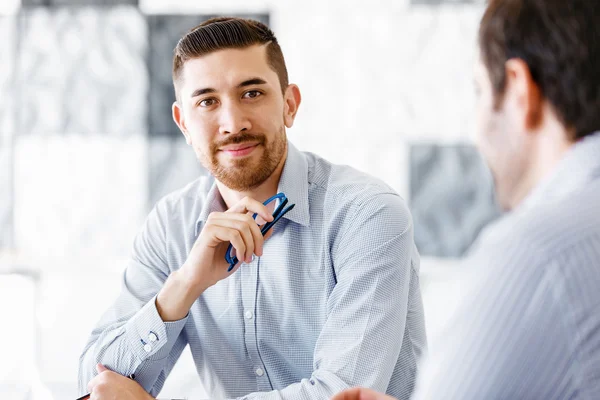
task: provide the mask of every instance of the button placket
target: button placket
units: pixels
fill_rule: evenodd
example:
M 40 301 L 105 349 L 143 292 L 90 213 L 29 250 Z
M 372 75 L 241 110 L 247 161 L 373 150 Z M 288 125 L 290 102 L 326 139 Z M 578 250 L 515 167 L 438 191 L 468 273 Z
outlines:
M 244 321 L 245 329 L 245 343 L 250 361 L 254 366 L 252 372 L 256 377 L 259 390 L 264 391 L 273 390 L 258 351 L 256 327 L 257 329 L 256 316 L 256 301 L 258 285 L 258 269 L 260 268 L 261 258 L 256 256 L 252 263 L 245 265 L 240 269 L 241 275 L 242 301 L 243 310 L 244 310 L 242 317 Z
M 245 334 L 244 336 L 246 348 L 251 361 L 254 364 L 260 360 L 256 343 L 256 335 L 255 316 L 254 312 L 257 290 L 257 283 L 258 275 L 257 266 L 259 258 L 257 258 L 252 263 L 246 264 L 241 267 L 238 272 L 241 273 L 241 292 L 243 310 L 245 310 L 242 316 L 245 327 Z

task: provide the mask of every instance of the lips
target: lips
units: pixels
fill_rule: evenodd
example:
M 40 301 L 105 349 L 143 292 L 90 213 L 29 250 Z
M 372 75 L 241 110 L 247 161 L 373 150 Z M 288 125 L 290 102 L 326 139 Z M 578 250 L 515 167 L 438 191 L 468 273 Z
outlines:
M 250 154 L 258 145 L 258 143 L 245 143 L 241 144 L 238 144 L 226 147 L 221 149 L 222 151 L 231 156 L 244 156 Z

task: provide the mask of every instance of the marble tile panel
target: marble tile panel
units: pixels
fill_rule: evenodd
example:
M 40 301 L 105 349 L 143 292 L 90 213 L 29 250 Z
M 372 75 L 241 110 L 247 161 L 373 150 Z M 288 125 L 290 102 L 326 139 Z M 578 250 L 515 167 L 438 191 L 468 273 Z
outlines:
M 471 145 L 461 145 L 445 146 L 420 144 L 411 146 L 410 157 L 410 205 L 414 220 L 416 245 L 423 255 L 441 257 L 460 257 L 474 241 L 483 227 L 501 214 L 494 198 L 491 175 L 476 150 Z
M 21 134 L 105 134 L 113 136 L 125 136 L 146 133 L 148 75 L 146 66 L 147 28 L 145 19 L 135 7 L 127 6 L 111 7 L 65 7 L 55 8 L 41 7 L 27 8 L 20 15 L 20 39 L 18 66 L 19 75 L 18 130 Z

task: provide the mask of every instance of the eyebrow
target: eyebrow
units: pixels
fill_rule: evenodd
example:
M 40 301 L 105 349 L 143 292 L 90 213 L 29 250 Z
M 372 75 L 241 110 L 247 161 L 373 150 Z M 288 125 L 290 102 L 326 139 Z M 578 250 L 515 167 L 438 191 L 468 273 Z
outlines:
M 251 78 L 251 79 L 241 82 L 238 86 L 238 88 L 241 88 L 254 85 L 263 85 L 268 83 L 264 80 L 260 78 Z
M 197 89 L 192 93 L 190 97 L 193 98 L 204 94 L 211 93 L 215 93 L 216 91 L 215 89 L 211 88 L 203 88 L 201 89 Z
M 244 81 L 237 85 L 237 88 L 241 88 L 254 85 L 263 85 L 268 83 L 264 79 L 255 77 L 257 78 L 252 78 Z M 202 89 L 197 89 L 192 93 L 190 97 L 192 98 L 206 94 L 211 93 L 215 93 L 218 91 L 213 88 L 200 88 Z

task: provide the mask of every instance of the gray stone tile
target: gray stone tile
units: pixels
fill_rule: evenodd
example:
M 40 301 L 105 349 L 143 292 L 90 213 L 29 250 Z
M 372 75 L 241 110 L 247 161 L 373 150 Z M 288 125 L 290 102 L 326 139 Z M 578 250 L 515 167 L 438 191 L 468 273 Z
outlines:
M 24 9 L 20 15 L 20 38 L 18 65 L 20 94 L 18 100 L 19 115 L 17 129 L 20 134 L 88 134 L 99 133 L 121 136 L 146 133 L 148 78 L 146 65 L 147 45 L 147 27 L 145 19 L 135 7 L 118 6 L 114 7 L 61 7 L 57 8 L 39 7 Z
M 148 19 L 150 35 L 149 63 L 150 83 L 149 114 L 149 127 L 151 136 L 158 136 L 179 137 L 180 133 L 172 119 L 171 108 L 175 98 L 172 80 L 172 67 L 173 51 L 180 38 L 192 28 L 217 15 L 150 15 Z M 266 14 L 245 15 L 239 14 L 240 17 L 252 18 L 268 24 L 270 17 Z
M 493 193 L 493 185 L 489 171 L 474 147 L 466 145 L 445 146 L 421 144 L 411 146 L 410 157 L 410 206 L 414 219 L 416 244 L 423 255 L 441 257 L 459 257 L 468 249 L 484 226 L 500 215 Z
M 167 194 L 183 187 L 190 182 L 203 175 L 209 174 L 201 165 L 194 153 L 191 147 L 187 145 L 181 133 L 181 138 L 174 139 L 166 137 L 155 137 L 150 139 L 149 144 L 149 191 L 148 208 L 153 207 L 158 200 Z

